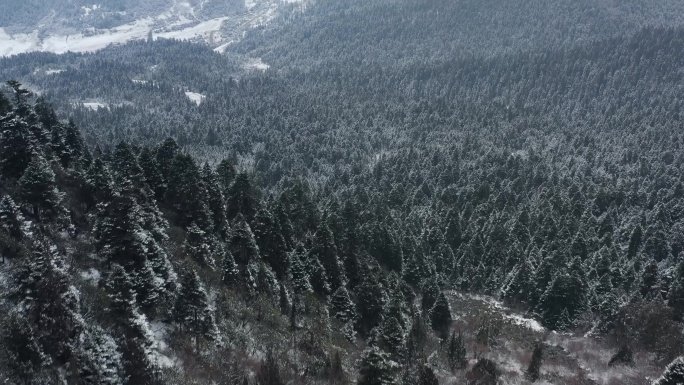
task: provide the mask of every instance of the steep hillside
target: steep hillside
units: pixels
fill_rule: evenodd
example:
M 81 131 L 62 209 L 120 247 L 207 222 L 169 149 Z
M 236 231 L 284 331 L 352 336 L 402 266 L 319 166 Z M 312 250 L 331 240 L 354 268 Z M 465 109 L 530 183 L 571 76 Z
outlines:
M 278 0 L 263 0 L 243 2 L 243 0 L 208 0 L 184 2 L 165 0 L 144 1 L 107 1 L 102 4 L 90 2 L 76 1 L 29 2 L 13 1 L 3 5 L 4 12 L 0 16 L 0 56 L 8 56 L 37 51 L 58 53 L 73 52 L 93 52 L 111 45 L 117 45 L 136 40 L 164 38 L 168 39 L 189 40 L 208 44 L 222 51 L 230 44 L 240 39 L 248 29 L 266 23 L 276 16 L 280 8 L 290 2 Z

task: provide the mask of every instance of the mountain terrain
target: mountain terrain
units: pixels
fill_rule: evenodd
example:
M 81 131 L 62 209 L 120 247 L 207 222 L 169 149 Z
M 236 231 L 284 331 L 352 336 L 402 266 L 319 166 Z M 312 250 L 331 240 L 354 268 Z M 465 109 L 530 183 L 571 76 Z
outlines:
M 676 384 L 684 382 L 684 197 L 683 106 L 684 10 L 680 1 L 474 1 L 376 0 L 230 3 L 206 1 L 182 3 L 162 1 L 109 2 L 104 6 L 68 1 L 10 3 L 8 18 L 1 19 L 0 78 L 7 80 L 0 97 L 0 236 L 2 301 L 0 378 L 6 383 L 57 384 L 483 384 Z

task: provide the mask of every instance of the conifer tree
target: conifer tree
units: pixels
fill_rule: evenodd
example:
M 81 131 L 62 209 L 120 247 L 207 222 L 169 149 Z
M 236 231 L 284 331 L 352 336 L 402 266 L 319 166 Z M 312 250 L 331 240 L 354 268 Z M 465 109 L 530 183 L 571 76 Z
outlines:
M 174 159 L 169 173 L 165 198 L 165 202 L 173 207 L 177 215 L 178 223 L 184 227 L 188 227 L 194 222 L 198 227 L 204 231 L 211 231 L 214 227 L 207 203 L 209 202 L 206 186 L 201 176 L 200 170 L 195 161 L 191 156 L 184 154 L 179 154 Z
M 259 260 L 260 256 L 260 251 L 256 243 L 255 238 L 249 225 L 240 214 L 236 219 L 236 221 L 230 239 L 230 250 L 236 261 L 240 265 L 246 265 L 253 261 Z
M 325 269 L 319 260 L 310 256 L 309 257 L 307 263 L 309 266 L 310 282 L 314 292 L 321 296 L 326 297 L 331 294 L 332 291 L 330 286 L 329 281 L 328 275 Z
M 439 385 L 438 379 L 435 375 L 433 369 L 426 365 L 423 365 L 420 372 L 420 375 L 418 384 L 421 385 Z
M 309 293 L 313 291 L 310 281 L 308 270 L 305 266 L 302 257 L 306 256 L 306 252 L 300 244 L 296 249 L 289 253 L 291 263 L 290 268 L 290 275 L 294 290 L 296 294 L 301 295 L 305 293 Z
M 234 287 L 238 284 L 239 280 L 239 270 L 237 265 L 230 251 L 226 250 L 223 255 L 222 272 L 222 282 L 230 287 Z
M 256 282 L 257 280 L 257 292 L 265 296 L 269 299 L 275 304 L 279 297 L 279 284 L 277 279 L 274 273 L 271 268 L 267 265 L 264 262 L 259 263 L 259 267 Z
M 381 329 L 381 334 L 380 339 L 381 345 L 385 351 L 389 353 L 392 359 L 396 362 L 400 362 L 405 354 L 405 331 L 395 316 L 388 316 L 390 317 L 385 317 Z
M 256 375 L 256 385 L 285 385 L 280 373 L 280 367 L 274 353 L 273 349 L 268 349 L 265 360 L 262 362 Z
M 530 362 L 528 366 L 526 374 L 528 378 L 532 383 L 538 380 L 540 375 L 540 370 L 542 362 L 543 356 L 543 346 L 541 343 L 537 343 L 534 348 Z
M 236 219 L 240 213 L 250 224 L 251 223 L 259 208 L 259 204 L 256 192 L 246 173 L 239 173 L 236 177 L 227 194 L 227 209 L 226 213 L 229 220 Z
M 394 372 L 396 364 L 390 359 L 388 354 L 382 351 L 377 347 L 371 347 L 365 351 L 361 363 L 357 385 L 389 385 L 396 384 L 394 377 Z
M 263 260 L 269 264 L 279 279 L 285 278 L 290 263 L 287 252 L 287 245 L 283 236 L 277 218 L 275 218 L 267 208 L 263 207 L 258 211 L 254 221 L 254 235 Z
M 681 260 L 677 267 L 676 266 L 674 277 L 667 296 L 667 303 L 674 311 L 675 316 L 677 320 L 682 320 L 684 317 L 684 260 Z
M 346 279 L 343 267 L 339 259 L 337 248 L 334 241 L 332 233 L 325 222 L 319 228 L 314 237 L 313 245 L 310 251 L 310 259 L 319 261 L 325 270 L 328 281 L 328 285 L 333 291 L 345 284 Z
M 86 174 L 86 180 L 89 191 L 95 204 L 100 203 L 108 203 L 112 201 L 114 194 L 113 179 L 108 166 L 101 158 L 97 158 L 90 166 Z
M 235 178 L 237 174 L 234 165 L 227 159 L 223 159 L 216 168 L 217 179 L 221 187 L 224 194 L 228 192 L 231 185 Z
M 335 291 L 332 296 L 330 301 L 331 309 L 331 313 L 339 320 L 344 323 L 351 321 L 355 321 L 356 317 L 355 305 L 351 299 L 348 291 L 346 287 L 342 286 Z
M 123 385 L 124 381 L 122 377 L 123 371 L 120 354 L 115 340 L 102 329 L 96 326 L 91 326 L 81 334 L 76 355 L 75 361 L 78 367 L 78 375 L 81 383 L 85 385 Z
M 63 260 L 56 247 L 49 244 L 46 240 L 39 238 L 34 241 L 32 257 L 20 261 L 13 275 L 14 283 L 10 297 L 17 300 L 26 317 L 35 325 L 35 336 L 43 351 L 60 364 L 65 363 L 71 356 L 76 339 L 83 325 L 83 320 L 79 313 L 79 299 L 76 289 L 71 285 L 68 274 L 65 270 Z
M 164 184 L 163 183 L 164 188 L 167 186 L 170 178 L 171 170 L 174 160 L 180 152 L 180 148 L 174 139 L 168 137 L 156 150 L 155 155 Z
M 183 248 L 186 254 L 202 266 L 207 267 L 214 267 L 215 263 L 213 255 L 206 232 L 201 229 L 193 222 L 187 229 L 187 236 Z
M 36 333 L 33 327 L 24 314 L 15 310 L 11 310 L 7 316 L 0 330 L 0 335 L 4 348 L 0 355 L 4 364 L 9 371 L 8 376 L 17 383 L 26 383 L 40 377 L 40 372 L 51 364 L 51 359 L 43 351 L 36 337 Z
M 0 231 L 8 236 L 18 240 L 23 237 L 23 232 L 22 228 L 23 217 L 19 210 L 19 208 L 9 195 L 3 195 L 0 201 Z
M 17 179 L 22 176 L 32 159 L 34 148 L 32 144 L 32 136 L 28 128 L 28 124 L 21 118 L 12 114 L 8 114 L 4 116 L 0 116 L 0 174 L 8 179 Z
M 192 270 L 187 270 L 181 275 L 180 288 L 177 301 L 175 308 L 175 319 L 178 325 L 185 331 L 194 335 L 197 348 L 199 349 L 200 337 L 213 342 L 217 337 L 217 331 L 214 319 L 213 311 L 210 305 L 207 293 L 196 272 Z
M 457 336 L 456 331 L 452 332 L 452 333 L 449 341 L 447 355 L 450 368 L 453 371 L 457 369 L 464 369 L 467 364 L 466 350 L 464 340 L 460 330 Z
M 222 239 L 225 240 L 228 234 L 228 224 L 226 214 L 225 197 L 218 180 L 218 175 L 210 168 L 208 164 L 205 164 L 202 171 L 202 178 L 206 189 L 207 201 L 207 207 L 211 215 L 214 233 Z
M 448 332 L 452 322 L 452 317 L 449 303 L 443 291 L 439 296 L 435 304 L 430 313 L 431 325 L 434 330 L 444 338 L 448 337 Z
M 155 156 L 150 148 L 144 147 L 140 153 L 138 160 L 139 165 L 142 170 L 145 180 L 154 195 L 155 200 L 162 201 L 166 190 L 166 186 L 159 165 Z
M 439 286 L 435 280 L 431 278 L 426 281 L 423 285 L 422 292 L 421 306 L 422 310 L 426 313 L 430 311 L 433 307 L 439 296 L 440 292 Z
M 374 274 L 369 274 L 364 281 L 358 288 L 356 293 L 357 299 L 356 305 L 359 318 L 358 325 L 358 329 L 363 335 L 367 335 L 370 331 L 381 323 L 383 311 L 384 307 L 388 300 L 385 290 Z
M 44 217 L 44 219 L 54 218 L 58 213 L 61 200 L 61 195 L 56 188 L 55 175 L 46 160 L 41 155 L 36 155 L 32 159 L 19 181 L 19 195 L 21 199 L 26 205 L 32 209 L 32 215 L 39 220 Z
M 419 285 L 421 278 L 421 272 L 415 257 L 414 253 L 403 253 L 404 260 L 402 263 L 402 277 L 405 281 L 411 285 Z

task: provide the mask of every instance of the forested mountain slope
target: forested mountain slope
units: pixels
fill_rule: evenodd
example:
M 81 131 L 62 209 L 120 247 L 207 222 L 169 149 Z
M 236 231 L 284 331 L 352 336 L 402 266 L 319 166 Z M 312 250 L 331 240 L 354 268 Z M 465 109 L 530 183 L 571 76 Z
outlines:
M 148 355 L 151 368 L 178 363 L 179 373 L 167 368 L 151 376 L 171 383 L 224 381 L 279 384 L 258 376 L 277 373 L 285 383 L 435 383 L 483 383 L 498 377 L 505 383 L 649 383 L 673 359 L 665 379 L 674 378 L 681 365 L 684 300 L 684 135 L 681 129 L 684 31 L 677 2 L 608 1 L 598 2 L 450 2 L 406 0 L 332 2 L 324 0 L 293 8 L 219 53 L 208 46 L 170 40 L 138 41 L 92 54 L 28 54 L 0 59 L 0 77 L 17 79 L 55 104 L 55 114 L 42 98 L 34 102 L 14 82 L 6 90 L 12 102 L 2 100 L 2 189 L 8 218 L 22 216 L 6 233 L 10 286 L 25 279 L 37 255 L 59 254 L 49 261 L 65 273 L 85 300 L 70 304 L 74 334 L 60 337 L 69 350 L 53 352 L 44 336 L 34 335 L 43 375 L 71 376 L 80 339 L 97 332 L 120 354 L 122 376 L 149 375 L 125 366 L 132 353 Z M 4 304 L 15 312 L 29 311 L 39 299 L 26 295 L 7 297 Z M 52 187 L 37 197 L 28 193 L 37 177 Z M 134 333 L 111 319 L 128 319 L 141 330 Z M 58 117 L 71 117 L 73 124 L 59 123 Z M 130 335 L 144 346 L 129 345 Z

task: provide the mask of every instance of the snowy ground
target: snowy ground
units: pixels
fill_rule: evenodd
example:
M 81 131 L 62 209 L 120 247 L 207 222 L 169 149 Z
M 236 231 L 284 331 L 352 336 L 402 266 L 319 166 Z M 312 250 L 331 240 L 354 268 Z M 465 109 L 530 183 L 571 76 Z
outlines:
M 265 71 L 269 69 L 270 67 L 271 66 L 265 63 L 259 58 L 252 58 L 247 61 L 247 62 L 243 64 L 243 68 L 250 70 Z
M 245 5 L 246 10 L 242 15 L 221 17 L 198 22 L 187 17 L 193 17 L 194 11 L 187 2 L 183 8 L 175 6 L 158 16 L 139 19 L 132 23 L 122 25 L 106 30 L 90 30 L 86 35 L 82 33 L 72 34 L 58 34 L 40 38 L 38 30 L 29 33 L 10 35 L 0 26 L 0 57 L 8 56 L 37 51 L 61 54 L 68 52 L 93 52 L 111 45 L 119 45 L 134 40 L 147 39 L 150 35 L 155 39 L 161 38 L 185 40 L 201 40 L 213 45 L 217 45 L 221 53 L 233 41 L 240 38 L 246 30 L 269 22 L 276 16 L 278 4 L 261 0 L 246 0 Z M 229 23 L 229 36 L 222 36 L 224 23 Z M 302 0 L 283 0 L 282 3 L 294 3 Z
M 185 94 L 191 101 L 195 103 L 199 106 L 206 98 L 206 96 L 202 94 L 194 92 L 187 91 Z
M 108 109 L 109 107 L 106 103 L 96 102 L 84 102 L 82 104 L 84 108 L 96 111 L 103 108 Z

